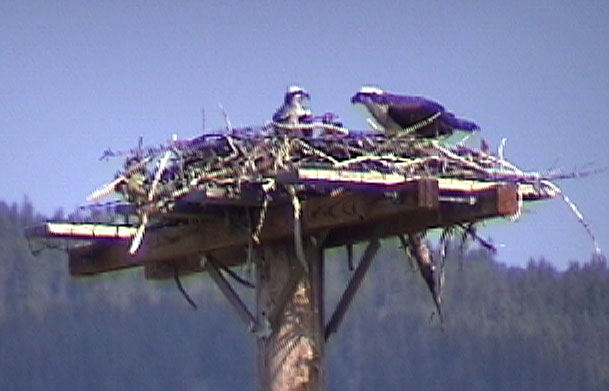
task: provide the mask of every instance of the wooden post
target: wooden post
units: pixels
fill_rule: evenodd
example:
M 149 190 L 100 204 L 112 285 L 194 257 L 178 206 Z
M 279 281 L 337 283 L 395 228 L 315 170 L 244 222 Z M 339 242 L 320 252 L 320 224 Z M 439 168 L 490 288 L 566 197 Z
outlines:
M 297 390 L 320 391 L 324 389 L 323 362 L 324 341 L 323 334 L 323 259 L 321 250 L 306 240 L 303 248 L 309 267 L 309 274 L 305 273 L 296 257 L 293 244 L 263 245 L 257 260 L 257 290 L 256 294 L 257 320 L 259 324 L 269 323 L 270 314 L 277 313 L 270 327 L 270 335 L 260 335 L 258 339 L 258 391 L 293 391 Z

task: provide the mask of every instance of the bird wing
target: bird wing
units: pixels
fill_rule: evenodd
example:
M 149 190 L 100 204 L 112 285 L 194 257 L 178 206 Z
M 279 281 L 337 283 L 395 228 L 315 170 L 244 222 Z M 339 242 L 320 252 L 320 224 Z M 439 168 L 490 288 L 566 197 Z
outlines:
M 425 102 L 406 102 L 402 103 L 388 104 L 387 113 L 392 120 L 404 128 L 408 128 L 432 117 L 439 112 L 435 106 L 425 104 Z
M 282 122 L 286 121 L 289 117 L 289 111 L 288 106 L 284 104 L 275 112 L 272 118 L 274 122 Z
M 440 114 L 445 112 L 445 108 L 437 102 L 418 96 L 401 95 L 389 93 L 380 94 L 373 98 L 373 102 L 387 105 L 387 113 L 390 118 L 401 127 L 405 129 L 417 127 L 416 133 L 424 136 L 428 134 L 430 135 L 445 134 L 447 130 L 438 128 L 439 122 L 437 119 Z M 422 123 L 426 121 L 430 123 Z
M 455 130 L 468 131 L 476 131 L 480 130 L 479 126 L 475 123 L 465 119 L 457 118 L 454 114 L 447 112 L 443 113 L 441 118 L 443 123 L 449 127 Z
M 417 130 L 417 133 L 423 137 L 441 135 L 450 135 L 454 130 L 467 131 L 476 131 L 480 130 L 479 126 L 475 123 L 465 119 L 458 118 L 452 113 L 445 110 L 443 106 L 438 103 L 422 97 L 412 96 L 403 96 L 386 94 L 391 96 L 384 99 L 388 102 L 388 113 L 391 118 L 402 127 L 406 128 L 414 126 L 424 121 L 428 121 L 439 114 L 438 120 L 434 120 Z

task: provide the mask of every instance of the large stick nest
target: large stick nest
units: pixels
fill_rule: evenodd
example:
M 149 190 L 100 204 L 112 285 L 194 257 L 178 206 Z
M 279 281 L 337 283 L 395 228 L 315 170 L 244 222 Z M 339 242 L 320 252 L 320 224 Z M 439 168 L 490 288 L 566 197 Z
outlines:
M 116 175 L 128 178 L 135 172 L 143 174 L 143 185 L 148 193 L 154 186 L 154 193 L 149 201 L 161 201 L 166 205 L 192 192 L 213 188 L 223 188 L 226 193 L 238 198 L 244 189 L 258 189 L 262 192 L 275 191 L 275 179 L 281 174 L 303 168 L 336 170 L 337 174 L 351 172 L 360 172 L 402 175 L 406 178 L 428 177 L 532 184 L 539 190 L 540 198 L 561 193 L 550 181 L 550 175 L 544 176 L 538 173 L 527 173 L 500 157 L 462 145 L 449 146 L 439 139 L 422 139 L 405 136 L 387 136 L 383 134 L 361 133 L 352 132 L 347 135 L 328 132 L 318 137 L 294 137 L 298 133 L 267 134 L 242 131 L 220 134 L 208 134 L 189 140 L 175 140 L 158 148 L 141 148 L 124 152 L 107 152 L 105 156 L 122 156 L 125 160 L 124 170 Z M 333 191 L 332 186 L 304 186 L 298 186 L 298 193 L 303 196 L 318 195 Z

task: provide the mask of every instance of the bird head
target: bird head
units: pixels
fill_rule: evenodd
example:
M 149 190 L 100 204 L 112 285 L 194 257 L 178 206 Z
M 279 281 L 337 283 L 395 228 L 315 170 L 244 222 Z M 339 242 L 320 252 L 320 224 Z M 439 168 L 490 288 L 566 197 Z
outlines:
M 353 104 L 359 103 L 363 104 L 370 103 L 377 103 L 380 97 L 382 97 L 385 93 L 383 90 L 377 87 L 369 86 L 364 86 L 350 99 Z
M 306 90 L 301 87 L 297 85 L 290 85 L 287 90 L 284 99 L 286 104 L 292 104 L 298 100 L 302 101 L 310 99 L 310 95 Z

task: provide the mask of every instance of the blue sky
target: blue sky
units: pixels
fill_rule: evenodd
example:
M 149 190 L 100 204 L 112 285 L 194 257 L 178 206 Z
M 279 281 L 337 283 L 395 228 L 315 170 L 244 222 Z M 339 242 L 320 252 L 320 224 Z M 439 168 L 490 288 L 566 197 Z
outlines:
M 0 2 L 0 166 L 5 174 L 0 189 L 0 200 L 17 203 L 27 194 L 38 209 L 50 215 L 59 206 L 68 211 L 83 203 L 88 193 L 113 176 L 120 162 L 98 162 L 98 158 L 107 146 L 117 149 L 133 147 L 141 134 L 147 143 L 159 144 L 175 133 L 188 138 L 201 132 L 201 108 L 205 108 L 207 130 L 222 128 L 224 122 L 217 105 L 222 102 L 234 125 L 259 124 L 271 118 L 288 84 L 299 83 L 311 93 L 313 112 L 335 111 L 349 127 L 365 129 L 364 119 L 351 105 L 348 98 L 364 84 L 376 84 L 390 91 L 427 96 L 440 102 L 458 115 L 475 120 L 482 128 L 482 135 L 495 147 L 504 136 L 508 139 L 506 151 L 509 160 L 529 171 L 559 167 L 569 171 L 590 162 L 608 167 L 609 93 L 609 3 L 569 1 L 453 2 L 391 2 L 351 1 L 347 2 L 135 1 L 4 1 Z M 493 223 L 480 232 L 505 245 L 497 258 L 511 264 L 525 265 L 529 257 L 545 256 L 560 268 L 572 259 L 587 260 L 595 248 L 564 203 L 558 200 L 537 205 L 518 222 Z M 603 246 L 609 248 L 609 173 L 560 183 L 565 191 L 576 202 Z

